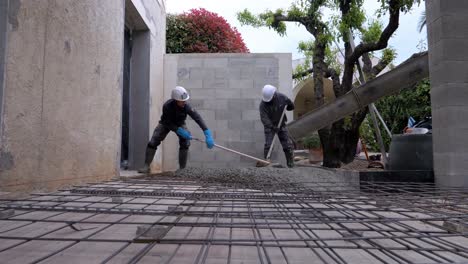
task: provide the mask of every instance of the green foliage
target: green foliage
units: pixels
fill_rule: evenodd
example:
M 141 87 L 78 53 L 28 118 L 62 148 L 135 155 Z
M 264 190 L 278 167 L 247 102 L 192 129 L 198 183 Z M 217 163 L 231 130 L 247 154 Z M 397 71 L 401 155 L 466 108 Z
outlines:
M 177 15 L 172 14 L 168 14 L 166 18 L 166 23 L 167 27 L 166 34 L 166 47 L 167 53 L 183 53 L 186 45 L 185 41 L 189 35 L 188 28 L 185 21 L 181 20 Z
M 382 33 L 383 29 L 383 23 L 379 20 L 371 20 L 368 24 L 368 25 L 365 29 L 364 27 L 360 29 L 361 35 L 361 40 L 365 43 L 370 43 L 377 42 L 379 39 Z
M 300 41 L 298 47 L 298 51 L 304 55 L 304 62 L 296 67 L 293 71 L 293 75 L 295 75 L 306 72 L 307 70 L 311 69 L 314 53 L 315 41 L 311 40 L 309 41 Z M 331 48 L 328 44 L 325 50 L 325 62 L 329 68 L 334 69 L 340 76 L 342 69 L 342 65 L 337 59 L 339 51 L 337 48 Z M 306 75 L 300 76 L 294 79 L 298 81 L 301 81 L 311 76 L 311 73 Z
M 418 46 L 416 46 L 419 51 L 419 52 L 423 52 L 428 50 L 427 45 L 427 39 L 420 39 L 417 45 Z
M 431 115 L 430 90 L 430 83 L 428 79 L 425 79 L 418 84 L 412 89 L 405 89 L 394 95 L 385 97 L 377 102 L 376 106 L 386 123 L 392 134 L 401 134 L 403 130 L 407 125 L 408 118 L 411 116 L 417 121 L 421 120 L 426 117 Z M 377 151 L 379 148 L 374 138 L 372 124 L 372 122 L 369 115 L 360 127 L 361 136 L 372 151 Z M 380 127 L 387 150 L 391 140 L 385 132 L 383 127 L 381 124 Z
M 266 25 L 265 22 L 258 17 L 252 14 L 249 10 L 245 9 L 243 10 L 245 11 L 239 12 L 237 14 L 237 18 L 241 25 L 250 25 L 256 28 L 261 27 Z
M 352 120 L 351 116 L 347 116 L 343 118 L 343 127 L 346 131 L 347 130 L 351 129 L 352 125 Z
M 241 25 L 249 25 L 257 28 L 260 27 L 265 26 L 276 31 L 280 36 L 286 36 L 286 24 L 281 21 L 275 21 L 275 16 L 282 15 L 284 11 L 281 9 L 279 9 L 275 12 L 268 10 L 256 16 L 246 9 L 244 11 L 237 13 L 237 18 Z
M 278 9 L 271 17 L 271 14 L 267 20 L 267 26 L 271 29 L 275 30 L 280 36 L 285 36 L 286 34 L 286 26 L 285 22 L 281 21 L 275 20 L 275 16 L 281 16 L 283 15 L 283 11 L 282 9 Z
M 373 127 L 371 118 L 368 115 L 361 124 L 361 125 L 359 129 L 359 133 L 363 143 L 366 145 L 368 151 L 370 151 L 374 152 L 379 151 L 379 146 L 375 136 L 374 131 L 375 131 Z
M 325 62 L 328 66 L 330 68 L 335 70 L 338 75 L 340 75 L 343 69 L 343 65 L 338 60 L 339 52 L 338 48 L 330 48 L 328 45 L 325 51 Z
M 382 54 L 381 61 L 387 63 L 385 64 L 389 64 L 394 61 L 397 55 L 397 53 L 395 49 L 391 48 L 387 48 L 383 50 L 382 49 Z
M 302 143 L 304 147 L 304 148 L 311 149 L 316 149 L 321 148 L 321 144 L 320 139 L 318 134 L 315 134 L 308 136 L 302 139 Z
M 406 13 L 406 12 L 410 11 L 413 6 L 418 5 L 421 3 L 421 0 L 400 0 L 400 9 L 401 11 Z
M 345 27 L 346 25 L 346 31 L 349 27 L 349 29 L 360 29 L 366 20 L 365 11 L 365 10 L 361 8 L 363 0 L 355 0 L 357 1 L 352 1 L 350 10 L 349 10 L 348 14 L 343 17 L 342 18 L 342 25 L 343 23 Z
M 229 23 L 222 17 L 217 14 L 202 8 L 198 9 L 192 9 L 188 12 L 178 15 L 167 15 L 166 41 L 167 53 L 237 53 L 239 52 L 244 53 L 249 51 L 246 46 L 240 34 L 236 28 L 231 27 Z
M 287 12 L 287 16 L 292 19 L 297 20 L 303 17 L 307 16 L 306 12 L 304 12 L 304 9 L 297 5 L 298 4 L 293 3 L 290 8 Z
M 423 1 L 421 0 L 399 0 L 399 8 L 403 13 L 407 13 L 408 12 L 416 5 L 421 5 L 419 4 Z M 379 0 L 381 5 L 381 6 L 377 12 L 377 16 L 380 18 L 382 15 L 386 14 L 389 10 L 389 0 Z
M 297 65 L 297 66 L 293 71 L 293 75 L 304 73 L 312 67 L 313 52 L 314 46 L 315 45 L 313 40 L 309 40 L 311 41 L 300 41 L 298 45 L 298 51 L 304 55 L 304 62 L 301 64 Z M 297 81 L 301 81 L 307 78 L 312 74 L 308 74 L 295 78 Z
M 330 18 L 329 23 L 331 30 L 335 39 L 342 39 L 349 40 L 349 30 L 353 31 L 355 29 L 360 30 L 365 22 L 366 20 L 365 10 L 361 7 L 364 1 L 365 0 L 356 0 L 350 1 L 350 8 L 346 15 L 342 15 L 340 7 L 342 0 L 329 0 L 327 3 L 327 7 L 336 12 L 332 14 Z
M 427 23 L 426 17 L 426 13 L 424 10 L 421 14 L 421 15 L 418 22 L 418 31 L 421 33 L 426 25 Z

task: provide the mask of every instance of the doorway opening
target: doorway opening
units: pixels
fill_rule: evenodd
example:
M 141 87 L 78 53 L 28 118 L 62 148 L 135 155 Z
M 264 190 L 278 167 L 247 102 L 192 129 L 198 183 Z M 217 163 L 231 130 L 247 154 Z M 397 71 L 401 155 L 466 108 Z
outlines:
M 120 159 L 121 168 L 125 170 L 128 169 L 129 161 L 129 114 L 130 110 L 129 105 L 130 78 L 130 68 L 131 46 L 131 31 L 126 26 L 124 33 L 124 40 L 123 77 L 122 105 L 122 117 L 121 152 L 121 161 Z
M 146 146 L 149 138 L 149 119 L 150 97 L 150 32 L 148 28 L 135 7 L 132 2 L 127 0 L 125 10 L 125 18 L 123 66 L 122 116 L 122 131 L 120 167 L 124 170 L 136 170 L 144 165 L 145 153 Z

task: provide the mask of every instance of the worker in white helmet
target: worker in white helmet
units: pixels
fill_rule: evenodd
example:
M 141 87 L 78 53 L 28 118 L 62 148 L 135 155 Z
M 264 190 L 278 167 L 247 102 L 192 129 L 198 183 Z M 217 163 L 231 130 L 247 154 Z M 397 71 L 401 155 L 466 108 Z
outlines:
M 261 120 L 264 126 L 265 139 L 264 152 L 264 158 L 267 158 L 268 152 L 274 138 L 275 133 L 277 134 L 283 148 L 286 158 L 288 167 L 294 167 L 293 152 L 293 146 L 285 125 L 287 121 L 286 115 L 283 119 L 282 124 L 278 127 L 284 108 L 288 111 L 294 110 L 294 104 L 287 96 L 277 91 L 277 88 L 268 84 L 263 87 L 262 94 L 262 101 L 259 108 Z
M 206 125 L 199 113 L 188 104 L 187 101 L 190 97 L 188 93 L 184 87 L 178 86 L 172 90 L 170 99 L 163 104 L 163 112 L 158 125 L 154 130 L 152 137 L 147 146 L 145 156 L 145 163 L 144 167 L 137 171 L 141 173 L 150 173 L 150 164 L 154 157 L 157 148 L 165 138 L 170 131 L 175 132 L 179 138 L 179 167 L 182 169 L 186 167 L 189 147 L 192 137 L 186 126 L 185 121 L 188 115 L 197 123 L 204 133 L 207 147 L 211 149 L 215 143 L 211 132 Z

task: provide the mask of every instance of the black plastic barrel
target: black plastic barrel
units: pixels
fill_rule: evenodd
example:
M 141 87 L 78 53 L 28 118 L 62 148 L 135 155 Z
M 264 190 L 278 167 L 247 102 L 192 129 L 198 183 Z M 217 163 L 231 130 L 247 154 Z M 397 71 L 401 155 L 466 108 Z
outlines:
M 433 170 L 433 159 L 432 134 L 406 134 L 404 135 L 393 135 L 389 153 L 389 159 L 387 169 L 390 170 Z

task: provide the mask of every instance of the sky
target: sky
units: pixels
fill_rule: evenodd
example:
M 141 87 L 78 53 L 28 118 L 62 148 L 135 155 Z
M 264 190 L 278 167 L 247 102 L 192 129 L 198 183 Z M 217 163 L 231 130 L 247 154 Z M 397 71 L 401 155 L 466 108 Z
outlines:
M 287 25 L 287 35 L 281 38 L 276 32 L 265 27 L 261 28 L 254 28 L 250 26 L 241 26 L 236 17 L 236 13 L 241 11 L 246 8 L 254 14 L 260 13 L 268 9 L 273 10 L 280 8 L 287 9 L 294 0 L 232 0 L 228 1 L 218 0 L 166 0 L 166 13 L 182 13 L 188 11 L 193 8 L 204 8 L 225 18 L 231 26 L 236 27 L 241 34 L 247 46 L 252 53 L 292 53 L 293 60 L 303 57 L 296 49 L 300 40 L 304 41 L 311 40 L 311 35 L 301 26 L 288 22 Z M 397 50 L 397 57 L 395 61 L 396 65 L 410 57 L 414 53 L 419 52 L 418 44 L 422 41 L 426 40 L 425 28 L 422 33 L 418 32 L 417 27 L 420 16 L 424 9 L 424 1 L 420 6 L 416 6 L 411 12 L 400 16 L 400 25 L 398 29 L 391 39 L 389 45 Z M 379 0 L 365 0 L 364 7 L 369 18 L 376 18 L 375 12 L 379 6 Z M 387 21 L 383 21 L 385 26 Z

